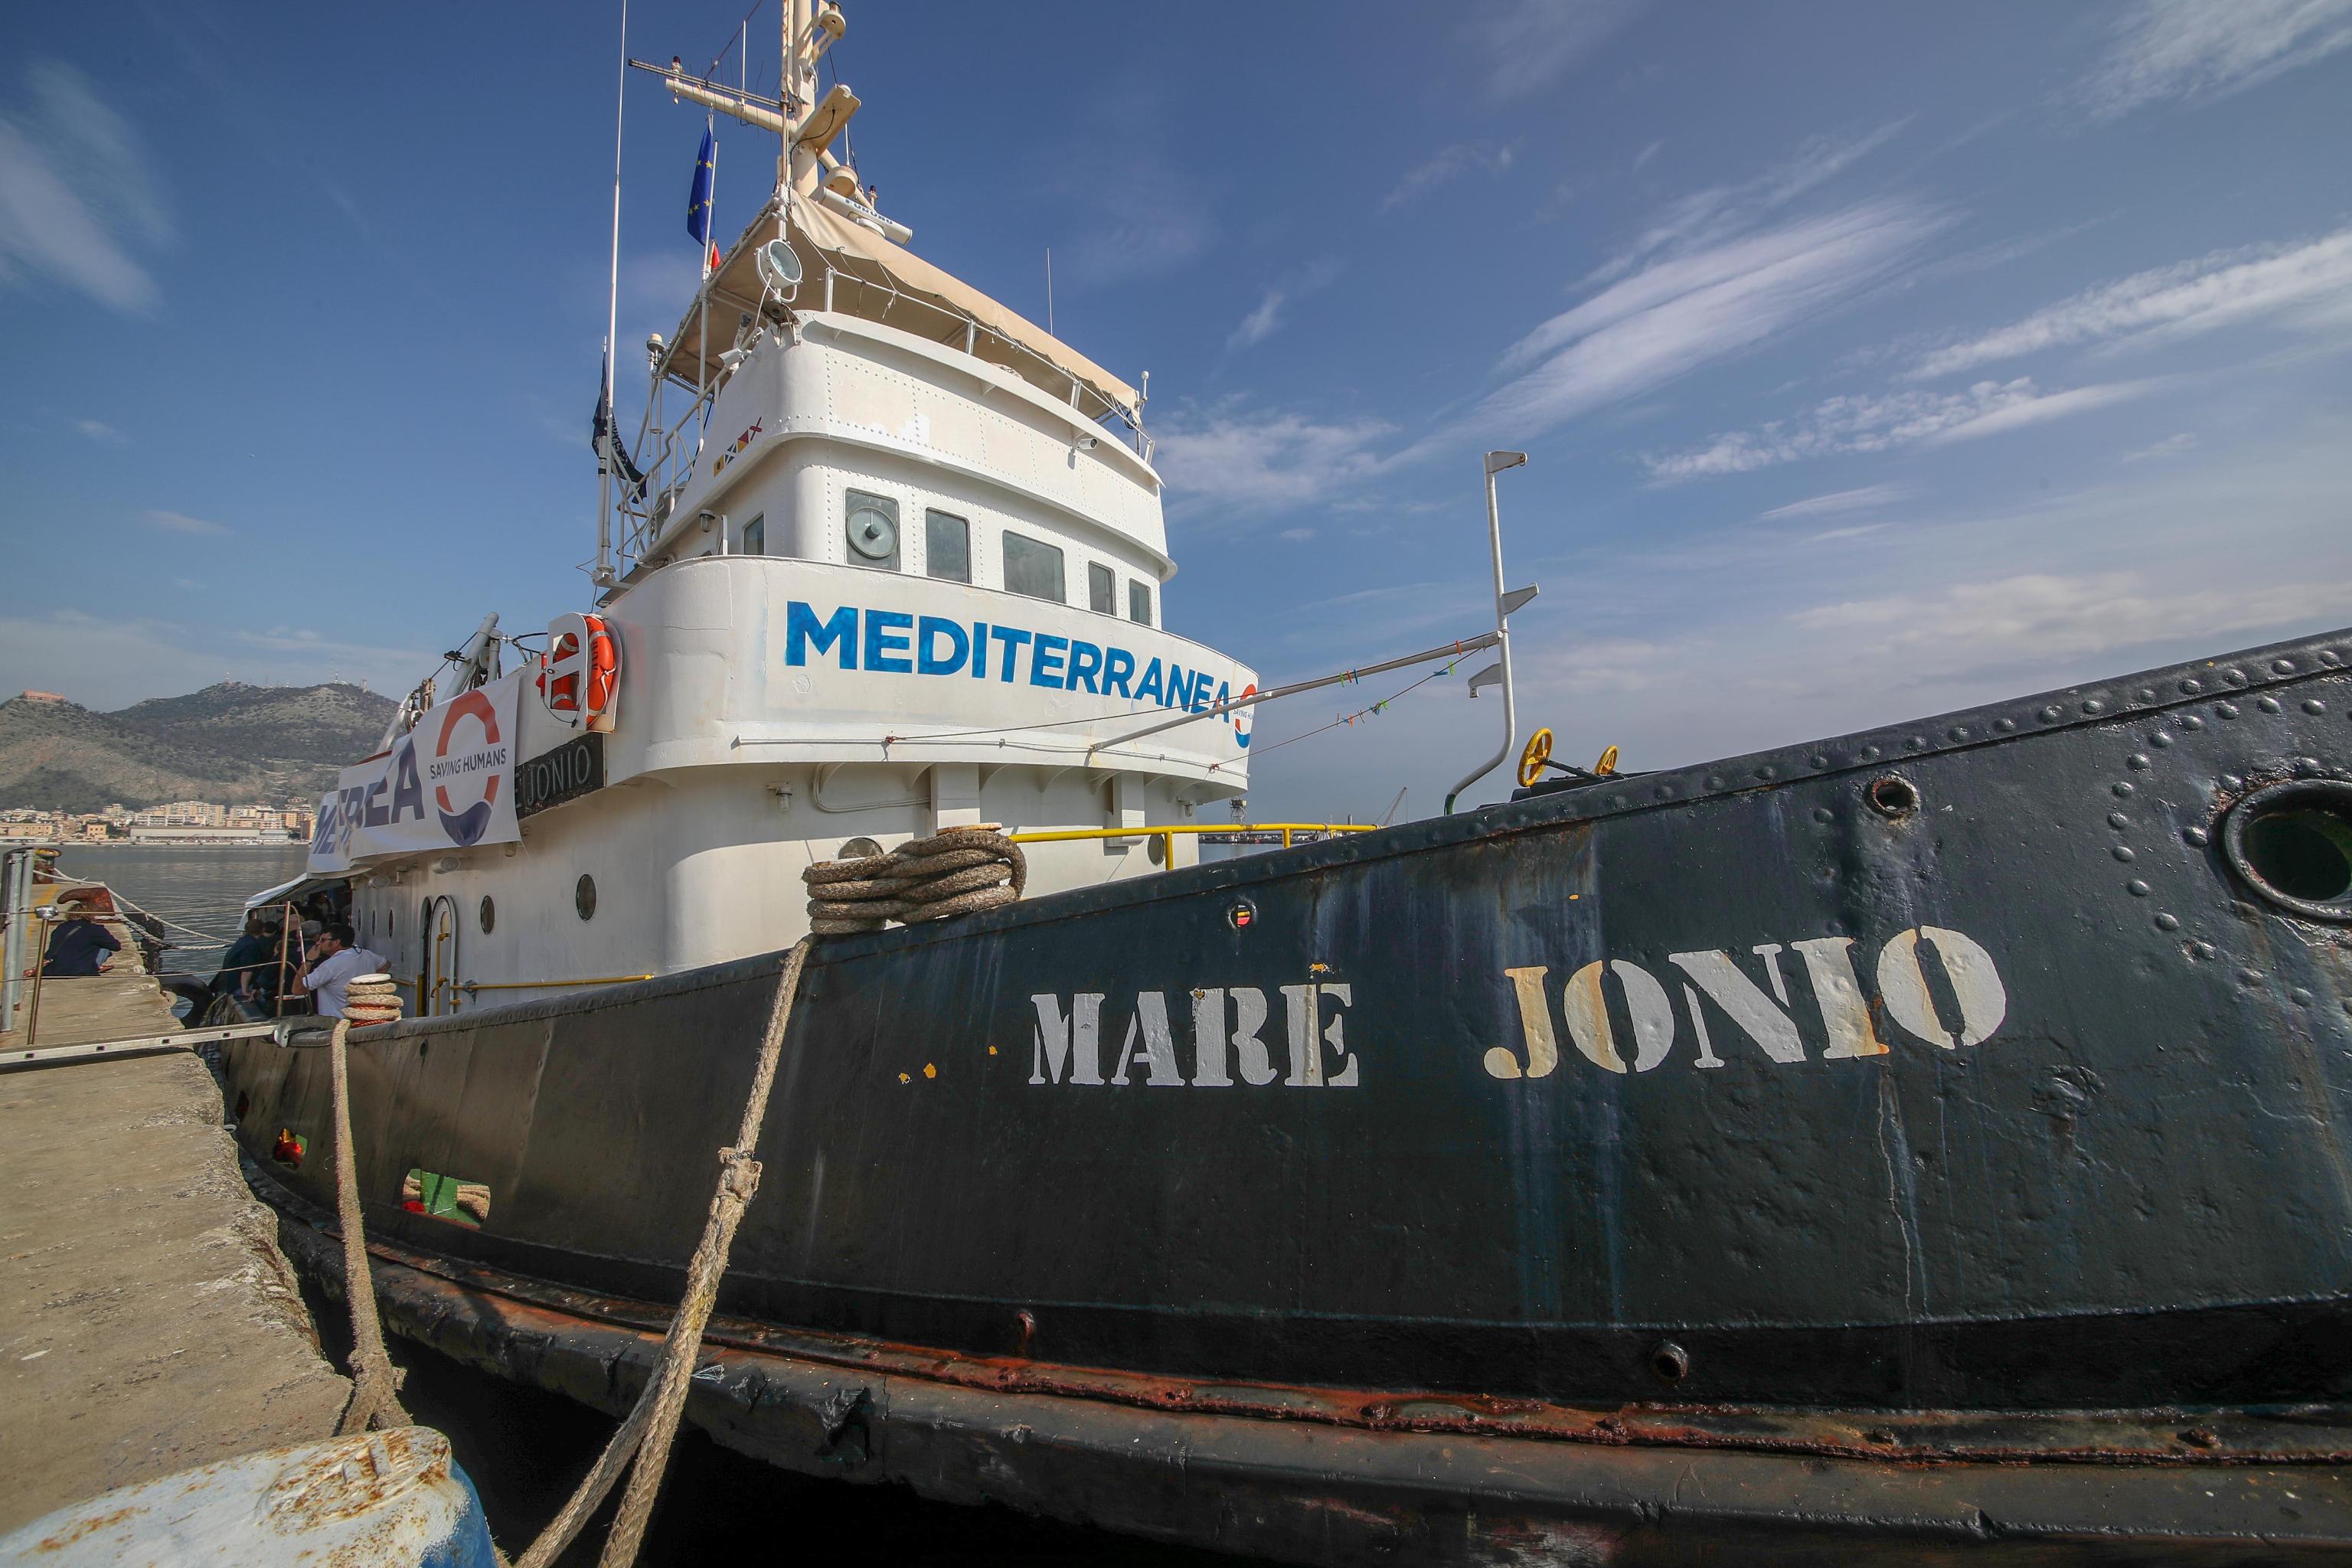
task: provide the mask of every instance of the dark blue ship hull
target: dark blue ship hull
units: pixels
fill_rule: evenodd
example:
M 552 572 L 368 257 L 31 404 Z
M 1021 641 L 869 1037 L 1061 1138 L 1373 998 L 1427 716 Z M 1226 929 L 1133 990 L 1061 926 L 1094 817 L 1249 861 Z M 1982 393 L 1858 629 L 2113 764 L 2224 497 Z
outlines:
M 697 1419 L 768 1458 L 1307 1561 L 1617 1561 L 1723 1545 L 1750 1559 L 1881 1544 L 2247 1560 L 2352 1544 L 2352 632 L 1709 766 L 1544 788 L 1484 811 L 1029 902 L 953 923 L 821 942 L 797 1006 Z M 587 995 L 361 1032 L 352 1065 L 360 1184 L 394 1324 L 495 1369 L 612 1405 L 625 1398 L 703 1219 L 717 1149 L 732 1135 L 781 963 L 773 955 Z M 331 1206 L 331 1162 L 272 1160 L 281 1130 L 321 1150 L 330 1118 L 322 1053 L 236 1046 L 226 1077 L 258 1187 L 297 1218 Z M 488 1215 L 413 1212 L 415 1171 L 482 1188 Z

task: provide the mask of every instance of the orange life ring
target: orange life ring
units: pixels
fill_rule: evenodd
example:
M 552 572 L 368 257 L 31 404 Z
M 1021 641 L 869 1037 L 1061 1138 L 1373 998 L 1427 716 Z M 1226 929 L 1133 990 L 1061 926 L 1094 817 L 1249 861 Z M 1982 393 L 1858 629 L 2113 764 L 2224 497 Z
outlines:
M 592 730 L 609 731 L 613 726 L 618 681 L 618 645 L 600 616 L 575 614 L 560 617 L 550 626 L 548 648 L 541 656 L 536 683 L 550 713 L 570 725 L 584 724 Z

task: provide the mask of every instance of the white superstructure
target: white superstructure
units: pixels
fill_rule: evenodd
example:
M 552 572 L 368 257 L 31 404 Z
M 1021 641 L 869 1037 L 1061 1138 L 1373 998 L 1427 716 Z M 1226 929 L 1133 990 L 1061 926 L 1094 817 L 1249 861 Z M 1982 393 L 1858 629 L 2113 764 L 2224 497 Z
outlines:
M 803 867 L 971 822 L 1108 836 L 1029 845 L 1030 895 L 1151 872 L 1192 857 L 1192 838 L 1144 836 L 1244 791 L 1250 709 L 1145 731 L 1251 689 L 1253 671 L 1162 626 L 1162 589 L 1173 573 L 1138 392 L 1017 315 L 911 255 L 828 151 L 856 97 L 815 92 L 815 59 L 842 30 L 837 8 L 789 0 L 784 97 L 776 110 L 671 73 L 672 91 L 781 132 L 788 150 L 777 194 L 704 284 L 677 335 L 651 348 L 650 410 L 634 447 L 646 484 L 611 483 L 591 605 L 619 656 L 608 729 L 550 705 L 527 669 L 509 742 L 529 795 L 518 841 L 360 856 L 348 861 L 354 925 L 429 1014 L 541 996 L 784 947 L 805 931 Z M 444 703 L 499 668 L 498 638 L 479 635 Z M 346 795 L 353 817 L 398 812 L 396 790 Z M 418 752 L 444 712 L 428 694 L 409 710 Z

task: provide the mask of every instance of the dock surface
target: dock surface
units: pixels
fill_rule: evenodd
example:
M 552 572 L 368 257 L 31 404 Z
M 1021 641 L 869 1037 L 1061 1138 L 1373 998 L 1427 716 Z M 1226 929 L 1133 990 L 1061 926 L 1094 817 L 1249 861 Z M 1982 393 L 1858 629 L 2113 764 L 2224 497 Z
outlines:
M 0 1532 L 107 1489 L 249 1451 L 331 1436 L 350 1387 L 321 1356 L 292 1270 L 277 1246 L 275 1219 L 246 1188 L 212 1073 L 192 1052 L 175 1052 L 0 1071 Z M 119 973 L 44 983 L 38 1043 L 47 1047 L 173 1028 L 166 996 L 136 963 L 121 963 Z

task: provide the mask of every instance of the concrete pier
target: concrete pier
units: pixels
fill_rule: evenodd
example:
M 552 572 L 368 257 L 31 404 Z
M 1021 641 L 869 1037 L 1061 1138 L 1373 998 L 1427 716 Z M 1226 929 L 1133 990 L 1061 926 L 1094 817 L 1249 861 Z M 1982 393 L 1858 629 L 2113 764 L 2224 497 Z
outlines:
M 321 1356 L 290 1267 L 277 1247 L 275 1219 L 245 1187 L 214 1078 L 193 1052 L 175 1052 L 0 1071 L 0 1531 L 115 1487 L 249 1451 L 331 1436 L 350 1385 Z M 44 982 L 38 1044 L 45 1047 L 172 1029 L 168 1001 L 127 937 L 115 971 L 95 978 Z

